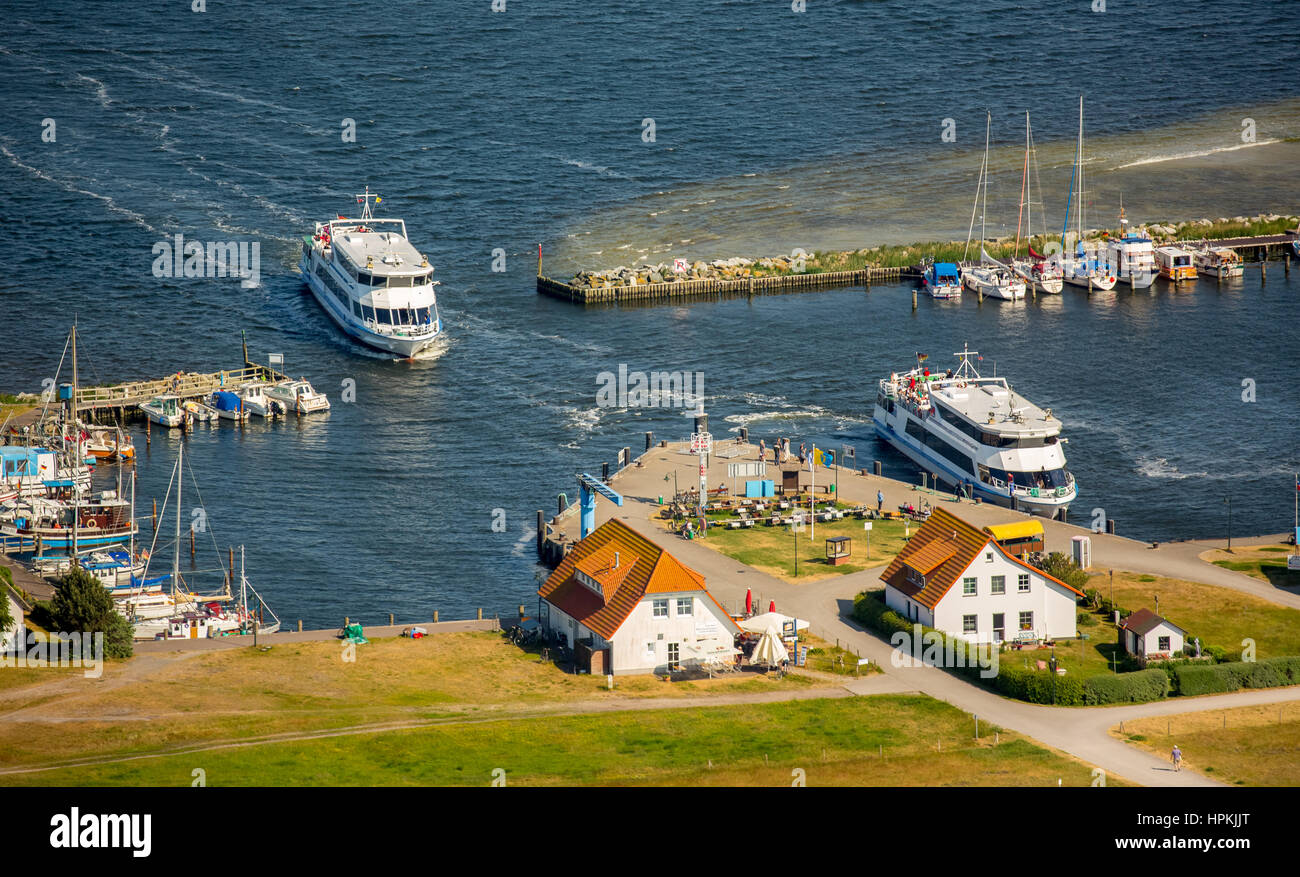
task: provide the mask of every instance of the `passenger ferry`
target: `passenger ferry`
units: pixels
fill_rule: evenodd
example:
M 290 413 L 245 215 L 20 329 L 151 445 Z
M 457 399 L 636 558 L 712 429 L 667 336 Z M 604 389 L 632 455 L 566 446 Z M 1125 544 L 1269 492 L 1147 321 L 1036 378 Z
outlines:
M 942 480 L 985 500 L 1007 506 L 1015 505 L 1037 515 L 1062 518 L 1077 494 L 1076 480 L 1066 468 L 1060 420 L 1013 391 L 1004 377 L 981 377 L 971 359 L 980 355 L 963 347 L 958 370 L 932 376 L 919 353 L 917 367 L 880 381 L 872 418 L 878 435 L 901 453 Z
M 368 346 L 408 358 L 430 346 L 443 329 L 437 308 L 432 266 L 409 242 L 403 219 L 375 219 L 370 206 L 382 200 L 367 189 L 356 198 L 362 206 L 361 216 L 316 223 L 314 235 L 304 236 L 300 268 L 305 280 L 321 306 L 347 334 Z
M 1193 254 L 1187 250 L 1172 245 L 1161 247 L 1155 250 L 1155 254 L 1160 274 L 1174 282 L 1196 279 L 1198 270 L 1193 262 Z

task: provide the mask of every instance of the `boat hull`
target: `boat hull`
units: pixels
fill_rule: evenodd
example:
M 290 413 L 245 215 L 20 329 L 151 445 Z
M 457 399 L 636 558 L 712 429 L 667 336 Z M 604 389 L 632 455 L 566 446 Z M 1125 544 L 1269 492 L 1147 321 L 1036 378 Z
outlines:
M 299 265 L 304 281 L 318 303 L 336 325 L 348 335 L 366 346 L 405 358 L 410 358 L 431 346 L 441 334 L 442 326 L 440 316 L 434 324 L 433 333 L 418 337 L 393 336 L 372 331 L 356 321 L 324 287 L 323 283 L 317 278 L 304 257 Z

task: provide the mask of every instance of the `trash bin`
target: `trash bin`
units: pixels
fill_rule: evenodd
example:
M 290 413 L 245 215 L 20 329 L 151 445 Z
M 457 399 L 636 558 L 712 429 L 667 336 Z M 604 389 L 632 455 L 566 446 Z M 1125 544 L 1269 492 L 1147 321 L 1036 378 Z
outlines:
M 662 495 L 658 495 L 658 502 L 659 506 L 664 504 L 664 499 Z

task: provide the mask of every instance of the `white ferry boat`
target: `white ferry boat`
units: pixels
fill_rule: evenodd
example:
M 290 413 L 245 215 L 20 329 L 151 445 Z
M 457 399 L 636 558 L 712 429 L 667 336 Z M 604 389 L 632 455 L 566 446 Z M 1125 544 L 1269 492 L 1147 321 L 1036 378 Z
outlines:
M 1004 377 L 981 377 L 971 359 L 979 353 L 967 349 L 955 354 L 962 362 L 957 370 L 931 375 L 920 354 L 915 368 L 880 381 L 872 418 L 877 434 L 906 457 L 949 484 L 968 490 L 985 501 L 1017 507 L 1045 517 L 1062 517 L 1077 494 L 1076 480 L 1066 468 L 1060 420 L 1016 393 Z
M 356 198 L 362 206 L 361 216 L 316 223 L 314 235 L 304 236 L 300 270 L 317 300 L 344 332 L 366 345 L 408 358 L 430 346 L 442 330 L 432 276 L 434 268 L 409 242 L 403 219 L 373 218 L 370 201 L 379 203 L 381 199 L 367 190 Z

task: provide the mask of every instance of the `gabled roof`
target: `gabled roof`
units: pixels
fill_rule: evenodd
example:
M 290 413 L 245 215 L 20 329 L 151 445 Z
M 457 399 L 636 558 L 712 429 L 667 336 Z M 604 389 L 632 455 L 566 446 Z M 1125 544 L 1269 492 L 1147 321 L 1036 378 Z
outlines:
M 935 508 L 931 515 L 881 576 L 882 581 L 927 608 L 934 609 L 942 598 L 990 544 L 1005 558 L 1047 580 L 1059 585 L 1080 596 L 1082 592 L 1006 551 L 989 533 L 970 524 L 943 508 Z M 907 580 L 907 566 L 924 575 L 924 586 L 919 586 Z M 929 566 L 929 571 L 923 573 L 922 568 Z
M 538 595 L 605 639 L 610 639 L 647 594 L 699 591 L 717 606 L 723 618 L 731 619 L 707 590 L 704 577 L 622 522 L 611 519 L 577 543 L 538 591 Z M 603 594 L 599 594 L 575 577 L 575 571 L 587 575 L 601 585 Z M 613 566 L 615 551 L 618 555 L 618 567 Z
M 1128 630 L 1140 636 L 1144 636 L 1161 625 L 1165 625 L 1181 634 L 1186 634 L 1183 629 L 1147 609 L 1143 608 L 1131 614 L 1120 624 L 1120 628 Z

